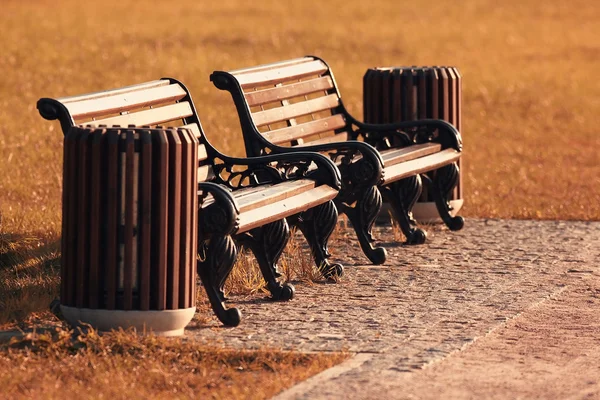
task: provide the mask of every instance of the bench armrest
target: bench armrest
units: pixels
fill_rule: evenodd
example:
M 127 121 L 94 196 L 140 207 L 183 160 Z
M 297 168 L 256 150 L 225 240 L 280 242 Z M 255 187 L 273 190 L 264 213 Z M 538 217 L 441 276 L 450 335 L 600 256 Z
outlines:
M 253 184 L 255 184 L 267 181 L 279 182 L 300 177 L 307 177 L 315 180 L 320 184 L 326 184 L 336 189 L 341 189 L 341 175 L 335 164 L 328 158 L 320 154 L 311 152 L 303 151 L 305 152 L 289 152 L 253 157 L 244 158 L 230 157 L 221 154 L 215 158 L 223 160 L 223 164 L 216 163 L 212 166 L 216 175 L 220 176 L 220 172 L 225 170 L 232 175 L 237 174 L 232 170 L 236 166 L 244 166 L 249 167 L 245 173 L 237 173 L 240 178 L 247 178 L 254 180 Z M 233 187 L 229 178 L 225 184 L 231 187 Z M 317 168 L 310 168 L 313 162 Z
M 382 182 L 384 163 L 380 154 L 374 147 L 367 143 L 356 141 L 345 141 L 311 145 L 304 145 L 300 147 L 286 147 L 270 144 L 269 148 L 278 153 L 294 151 L 293 152 L 309 151 L 314 152 L 328 152 L 331 159 L 335 162 L 339 162 L 340 168 L 344 168 L 351 165 L 356 158 L 361 158 L 352 174 L 352 178 L 358 183 L 363 186 L 375 186 Z
M 383 138 L 390 137 L 394 137 L 399 138 L 408 145 L 412 142 L 423 143 L 421 142 L 434 141 L 440 143 L 443 149 L 449 148 L 453 148 L 458 151 L 462 151 L 462 138 L 460 132 L 451 124 L 446 121 L 437 119 L 425 119 L 382 124 L 377 124 L 365 123 L 357 120 L 347 113 L 346 115 L 350 122 L 358 128 L 354 133 L 358 135 L 363 135 L 367 138 L 377 141 Z M 435 129 L 439 132 L 436 138 L 432 136 Z
M 239 212 L 239 207 L 236 201 L 227 188 L 215 183 L 207 182 L 200 182 L 197 187 L 199 197 L 199 222 L 198 226 L 199 232 L 199 237 L 203 237 L 202 233 L 220 233 L 226 235 L 233 233 L 237 228 Z M 213 200 L 203 211 L 203 204 L 209 194 Z

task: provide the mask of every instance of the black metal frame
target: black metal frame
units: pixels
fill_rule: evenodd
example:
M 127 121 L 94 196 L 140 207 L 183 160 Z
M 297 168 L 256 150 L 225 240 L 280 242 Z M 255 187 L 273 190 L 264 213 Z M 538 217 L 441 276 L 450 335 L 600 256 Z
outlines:
M 392 208 L 393 213 L 407 239 L 407 244 L 422 244 L 426 239 L 426 232 L 416 226 L 411 209 L 421 193 L 423 180 L 431 187 L 439 214 L 450 230 L 460 230 L 465 223 L 461 216 L 452 217 L 449 197 L 458 180 L 458 167 L 455 163 L 442 168 L 446 173 L 436 172 L 433 180 L 423 173 L 420 177 L 410 177 L 397 182 L 383 185 L 384 164 L 378 151 L 428 142 L 436 142 L 442 144 L 442 149 L 452 148 L 462 152 L 462 138 L 457 129 L 447 121 L 428 119 L 385 124 L 370 124 L 359 121 L 348 112 L 344 105 L 333 74 L 329 66 L 322 58 L 306 55 L 322 62 L 329 68 L 322 76 L 330 76 L 334 86 L 326 94 L 337 94 L 340 104 L 332 111 L 336 114 L 342 114 L 346 122 L 344 127 L 337 129 L 335 133 L 348 132 L 349 140 L 344 142 L 290 147 L 279 146 L 268 141 L 258 130 L 253 122 L 250 109 L 245 99 L 243 89 L 232 74 L 222 71 L 214 71 L 209 78 L 217 88 L 230 92 L 236 107 L 244 136 L 246 152 L 248 156 L 296 151 L 328 152 L 333 160 L 343 157 L 339 168 L 342 174 L 342 189 L 338 197 L 334 200 L 340 211 L 348 216 L 355 230 L 364 253 L 374 265 L 384 263 L 386 256 L 385 249 L 378 247 L 374 248 L 371 233 L 372 225 L 380 210 L 382 202 L 381 195 L 385 196 Z
M 224 325 L 238 326 L 242 315 L 236 308 L 226 309 L 224 303 L 223 285 L 229 275 L 237 257 L 239 244 L 251 249 L 256 258 L 273 299 L 288 300 L 294 296 L 294 287 L 290 284 L 282 284 L 278 281 L 277 262 L 289 239 L 289 229 L 286 219 L 274 221 L 246 232 L 238 233 L 240 210 L 231 192 L 239 189 L 301 178 L 311 178 L 319 185 L 327 185 L 338 190 L 342 188 L 340 172 L 332 161 L 325 156 L 307 151 L 284 154 L 275 154 L 246 158 L 230 157 L 219 152 L 206 138 L 188 89 L 176 79 L 164 78 L 181 86 L 188 93 L 181 101 L 188 101 L 194 115 L 183 119 L 184 124 L 196 123 L 200 131 L 200 144 L 205 145 L 207 153 L 206 163 L 212 165 L 215 176 L 214 181 L 199 183 L 198 246 L 200 258 L 197 264 L 198 273 L 208 296 L 212 309 Z M 305 212 L 290 216 L 293 221 L 301 220 L 313 227 L 309 236 L 311 245 L 323 250 L 314 257 L 325 276 L 334 268 L 341 275 L 342 267 L 338 264 L 330 265 L 328 261 L 327 242 L 332 230 L 330 224 L 324 224 L 320 221 L 337 221 L 337 210 L 331 200 L 313 209 L 319 211 L 319 222 L 315 221 L 315 212 L 312 208 Z M 56 99 L 42 98 L 37 103 L 38 110 L 44 119 L 53 120 L 59 119 L 64 135 L 75 123 L 67 108 Z M 208 194 L 212 195 L 212 202 L 205 207 L 201 207 Z M 237 167 L 246 167 L 242 172 Z M 309 168 L 315 163 L 316 168 Z

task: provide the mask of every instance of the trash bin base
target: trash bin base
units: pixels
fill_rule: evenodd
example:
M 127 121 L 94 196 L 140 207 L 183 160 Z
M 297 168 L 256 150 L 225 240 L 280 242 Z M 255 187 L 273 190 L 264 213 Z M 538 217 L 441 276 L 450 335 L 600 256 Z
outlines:
M 154 310 L 146 311 L 130 310 L 132 311 L 78 308 L 61 305 L 60 307 L 63 317 L 74 327 L 88 324 L 100 331 L 107 331 L 120 328 L 127 329 L 133 327 L 139 334 L 147 334 L 151 333 L 160 336 L 180 336 L 184 334 L 184 329 L 193 317 L 196 310 L 196 307 L 174 310 L 164 310 L 158 311 Z
M 429 224 L 436 224 L 443 223 L 440 217 L 434 202 L 417 202 L 413 207 L 413 217 L 418 223 Z M 376 222 L 379 224 L 390 224 L 390 219 L 391 208 L 389 203 L 383 203 L 381 211 Z M 464 203 L 464 199 L 456 199 L 454 200 L 450 200 L 449 202 L 453 209 L 450 213 L 453 217 L 457 215 Z

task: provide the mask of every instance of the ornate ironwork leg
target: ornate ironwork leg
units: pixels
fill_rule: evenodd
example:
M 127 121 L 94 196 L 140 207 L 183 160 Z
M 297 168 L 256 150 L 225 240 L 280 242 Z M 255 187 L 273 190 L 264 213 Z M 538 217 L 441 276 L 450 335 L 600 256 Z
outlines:
M 390 204 L 394 217 L 399 224 L 403 234 L 407 237 L 406 244 L 422 244 L 426 241 L 427 235 L 425 231 L 415 226 L 416 222 L 412 217 L 412 208 L 422 192 L 422 181 L 420 175 L 415 175 L 381 187 L 382 194 Z
M 229 326 L 236 326 L 240 323 L 241 317 L 240 311 L 236 308 L 226 309 L 223 303 L 223 286 L 225 281 L 229 275 L 237 257 L 237 249 L 232 239 L 229 235 L 215 234 L 212 235 L 206 248 L 205 257 L 197 262 L 197 270 L 207 294 L 213 310 L 222 323 Z
M 331 201 L 328 201 L 303 213 L 298 221 L 298 226 L 307 240 L 309 244 L 313 258 L 321 274 L 327 279 L 339 277 L 343 275 L 343 265 L 336 263 L 330 264 L 328 260 L 330 256 L 327 246 L 328 240 L 334 229 L 337 222 L 338 214 L 335 204 Z
M 243 245 L 247 247 L 252 251 L 256 258 L 268 288 L 274 300 L 289 300 L 293 298 L 295 291 L 294 286 L 289 283 L 281 284 L 277 279 L 280 275 L 277 270 L 277 263 L 290 237 L 289 227 L 286 220 L 282 219 L 254 229 L 249 232 L 239 235 L 236 239 Z
M 464 225 L 464 219 L 459 216 L 451 217 L 450 211 L 453 209 L 449 203 L 449 198 L 452 191 L 457 185 L 459 177 L 459 169 L 457 163 L 452 163 L 441 168 L 436 171 L 433 180 L 428 177 L 424 178 L 432 192 L 436 206 L 441 218 L 450 230 L 455 231 L 462 229 Z
M 386 261 L 387 253 L 383 247 L 373 247 L 374 240 L 372 236 L 372 227 L 382 207 L 382 201 L 381 194 L 376 186 L 370 186 L 356 203 L 355 207 L 348 206 L 343 203 L 339 206 L 349 218 L 357 235 L 362 251 L 373 264 L 378 265 L 382 264 Z

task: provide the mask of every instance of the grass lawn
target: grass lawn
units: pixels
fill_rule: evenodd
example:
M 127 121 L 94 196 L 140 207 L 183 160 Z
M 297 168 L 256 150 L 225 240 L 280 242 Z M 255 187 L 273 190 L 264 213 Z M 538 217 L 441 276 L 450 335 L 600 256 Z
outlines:
M 600 112 L 600 37 L 597 26 L 600 8 L 589 1 L 478 0 L 425 2 L 355 1 L 302 2 L 222 0 L 218 2 L 183 0 L 172 2 L 41 0 L 3 0 L 0 16 L 0 221 L 0 329 L 49 324 L 47 305 L 59 290 L 62 165 L 62 134 L 58 123 L 42 120 L 34 106 L 40 97 L 58 97 L 102 90 L 169 76 L 183 81 L 191 90 L 208 139 L 226 154 L 241 155 L 244 148 L 231 96 L 213 87 L 208 76 L 214 70 L 228 70 L 312 54 L 322 57 L 332 66 L 347 108 L 358 117 L 362 117 L 362 76 L 369 67 L 404 65 L 456 65 L 463 75 L 463 116 L 465 205 L 461 213 L 468 217 L 600 220 L 600 136 L 597 131 Z M 126 333 L 105 336 L 85 335 L 75 342 L 65 340 L 66 333 L 60 329 L 53 335 L 32 336 L 0 347 L 0 382 L 10 397 L 29 397 L 71 395 L 118 397 L 133 390 L 141 397 L 171 397 L 173 388 L 179 390 L 174 397 L 264 398 L 342 359 L 345 355 L 318 356 L 269 352 L 243 354 L 205 347 L 183 341 L 136 337 Z M 256 275 L 242 266 L 253 262 L 243 258 L 229 287 L 231 291 L 260 290 Z M 310 271 L 301 260 L 293 265 L 308 280 Z M 300 248 L 288 249 L 291 261 L 306 256 Z M 130 386 L 138 378 L 146 385 Z M 142 374 L 144 368 L 157 372 Z

